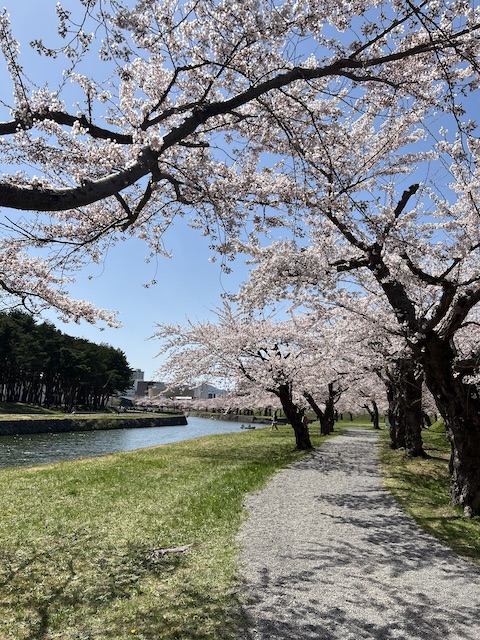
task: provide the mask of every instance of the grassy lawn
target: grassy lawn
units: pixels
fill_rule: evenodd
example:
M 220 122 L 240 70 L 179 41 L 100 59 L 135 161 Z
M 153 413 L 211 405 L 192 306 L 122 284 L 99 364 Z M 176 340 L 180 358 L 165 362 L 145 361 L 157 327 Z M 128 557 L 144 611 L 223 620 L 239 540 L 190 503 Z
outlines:
M 24 415 L 30 417 L 34 416 L 43 417 L 68 417 L 72 415 L 70 413 L 57 408 L 53 409 L 28 403 L 14 402 L 0 402 L 0 416 L 4 416 L 7 418 L 11 418 L 20 417 Z M 114 412 L 113 409 L 107 407 L 101 412 L 93 412 L 93 415 L 97 415 L 101 413 L 109 414 Z M 88 412 L 80 412 L 84 414 Z
M 21 469 L 7 469 L 0 472 L 0 640 L 123 640 L 134 638 L 146 640 L 232 640 L 238 623 L 236 534 L 244 516 L 243 501 L 245 493 L 261 488 L 273 473 L 305 455 L 294 451 L 292 428 L 284 425 L 272 433 L 268 428 L 209 437 L 96 458 Z M 465 520 L 459 510 L 449 506 L 448 447 L 444 433 L 435 428 L 424 433 L 429 460 L 405 460 L 403 453 L 390 450 L 383 430 L 382 458 L 388 487 L 424 529 L 446 541 L 454 549 L 480 564 L 480 519 Z M 313 445 L 321 445 L 317 423 L 311 427 Z M 368 420 L 338 425 L 370 427 Z M 164 550 L 174 548 L 182 552 L 171 553 Z
M 425 459 L 407 459 L 402 450 L 390 450 L 387 431 L 383 431 L 381 458 L 386 486 L 405 509 L 425 531 L 442 541 L 458 553 L 480 566 L 480 517 L 470 519 L 463 517 L 463 509 L 450 505 L 450 477 L 448 471 L 448 463 L 450 448 L 442 423 L 435 423 L 432 428 L 423 431 L 424 447 L 430 458 Z
M 11 418 L 15 416 L 20 416 L 25 414 L 30 415 L 37 415 L 47 417 L 54 415 L 59 412 L 47 408 L 29 404 L 21 403 L 12 403 L 0 402 L 0 417 L 4 416 L 8 418 Z
M 294 438 L 290 427 L 281 427 L 278 432 L 262 429 L 210 437 L 92 459 L 28 468 L 3 470 L 0 474 L 0 639 L 5 640 L 99 640 L 135 638 L 146 640 L 211 640 L 233 638 L 236 621 L 236 558 L 235 537 L 244 515 L 242 504 L 245 493 L 260 488 L 275 471 L 304 455 L 293 451 Z M 165 553 L 161 550 L 191 545 L 184 553 Z M 312 436 L 316 447 L 321 438 Z
M 130 418 L 139 417 L 141 418 L 171 416 L 173 413 L 165 413 L 159 412 L 155 413 L 139 411 L 130 411 L 118 414 L 111 409 L 106 409 L 100 412 L 79 411 L 74 414 L 29 404 L 17 403 L 0 403 L 0 421 L 5 420 L 39 420 L 46 419 L 50 420 L 61 419 L 82 419 L 93 418 L 99 420 L 124 420 Z

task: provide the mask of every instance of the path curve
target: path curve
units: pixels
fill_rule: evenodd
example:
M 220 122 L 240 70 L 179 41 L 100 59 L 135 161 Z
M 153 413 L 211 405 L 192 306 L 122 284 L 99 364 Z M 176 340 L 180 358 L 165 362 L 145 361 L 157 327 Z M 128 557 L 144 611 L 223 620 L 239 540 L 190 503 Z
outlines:
M 376 448 L 378 433 L 365 430 L 350 430 L 347 434 L 336 437 L 302 460 L 276 475 L 263 491 L 246 497 L 248 516 L 239 537 L 242 548 L 243 598 L 248 627 L 240 637 L 245 640 L 480 640 L 480 570 L 420 530 L 411 518 L 402 511 L 386 489 L 382 488 Z

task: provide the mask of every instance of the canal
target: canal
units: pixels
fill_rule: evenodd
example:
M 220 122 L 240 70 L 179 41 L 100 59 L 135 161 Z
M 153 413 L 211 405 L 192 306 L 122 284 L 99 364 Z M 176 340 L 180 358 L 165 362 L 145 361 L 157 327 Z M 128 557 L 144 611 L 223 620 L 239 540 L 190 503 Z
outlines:
M 163 444 L 181 441 L 203 436 L 241 431 L 242 423 L 207 419 L 189 416 L 187 426 L 135 428 L 98 431 L 22 435 L 14 436 L 0 436 L 0 468 L 20 466 L 29 466 L 78 458 L 90 457 L 122 451 L 128 451 Z

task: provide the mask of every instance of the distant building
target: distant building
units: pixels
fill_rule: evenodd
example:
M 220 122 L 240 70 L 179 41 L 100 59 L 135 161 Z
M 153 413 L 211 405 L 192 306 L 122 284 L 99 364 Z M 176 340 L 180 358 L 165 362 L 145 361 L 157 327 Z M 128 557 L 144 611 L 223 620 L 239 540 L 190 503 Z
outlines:
M 166 389 L 166 385 L 163 383 L 155 381 L 149 381 L 139 380 L 136 389 L 135 393 L 135 397 L 147 397 L 151 398 L 155 397 L 159 395 Z
M 138 368 L 133 371 L 132 378 L 133 381 L 143 381 L 144 379 L 144 372 Z
M 147 393 L 149 398 L 153 398 L 162 395 L 164 391 L 165 391 L 167 387 L 165 383 L 161 382 L 150 382 L 148 388 Z
M 225 395 L 226 391 L 218 388 L 214 386 L 207 383 L 202 383 L 202 384 L 193 389 L 193 399 L 213 399 Z
M 132 400 L 139 395 L 138 390 L 139 385 L 144 382 L 144 372 L 139 369 L 134 369 L 131 379 L 131 386 L 123 393 L 123 397 L 128 398 Z
M 131 387 L 124 392 L 122 396 L 133 401 L 136 398 L 142 398 L 146 397 L 153 398 L 160 395 L 163 395 L 167 388 L 165 383 L 157 381 L 148 381 L 144 380 L 144 372 L 139 369 L 135 369 L 132 376 L 131 383 Z M 182 387 L 170 388 L 166 396 L 172 398 L 214 399 L 223 395 L 227 392 L 207 383 L 203 383 L 192 389 Z

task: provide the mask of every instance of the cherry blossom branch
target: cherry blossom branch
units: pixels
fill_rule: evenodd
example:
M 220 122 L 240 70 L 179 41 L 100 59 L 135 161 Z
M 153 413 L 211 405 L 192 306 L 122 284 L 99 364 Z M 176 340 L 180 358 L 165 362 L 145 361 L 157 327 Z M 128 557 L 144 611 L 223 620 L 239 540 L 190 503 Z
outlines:
M 164 136 L 161 147 L 158 151 L 148 147 L 143 148 L 134 162 L 129 167 L 98 179 L 93 179 L 80 186 L 59 188 L 23 186 L 0 181 L 0 205 L 23 210 L 54 211 L 66 210 L 87 205 L 112 196 L 134 184 L 153 170 L 162 154 L 175 145 L 186 141 L 200 126 L 221 115 L 226 115 L 268 93 L 299 81 L 304 82 L 311 80 L 337 76 L 351 77 L 355 82 L 372 81 L 371 75 L 352 75 L 355 69 L 363 70 L 384 65 L 388 63 L 431 52 L 446 45 L 440 40 L 433 40 L 399 51 L 366 60 L 355 60 L 348 58 L 341 58 L 321 68 L 306 68 L 297 66 L 286 72 L 252 86 L 239 94 L 228 99 L 207 104 L 198 103 L 193 108 L 190 116 Z M 63 123 L 73 125 L 76 120 L 66 114 Z M 104 129 L 94 129 L 96 135 L 108 135 Z M 64 116 L 53 113 L 54 118 L 60 121 Z M 472 30 L 464 30 L 464 34 Z
M 41 122 L 51 121 L 57 124 L 70 127 L 79 126 L 90 136 L 95 139 L 104 140 L 109 140 L 124 145 L 129 145 L 133 144 L 133 136 L 130 134 L 124 134 L 108 129 L 103 128 L 93 124 L 85 115 L 74 116 L 64 112 L 46 110 L 39 112 L 29 110 L 27 116 L 18 117 L 11 121 L 0 123 L 0 136 L 14 134 L 21 130 L 27 130 L 32 128 L 37 124 Z

